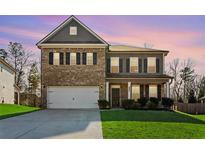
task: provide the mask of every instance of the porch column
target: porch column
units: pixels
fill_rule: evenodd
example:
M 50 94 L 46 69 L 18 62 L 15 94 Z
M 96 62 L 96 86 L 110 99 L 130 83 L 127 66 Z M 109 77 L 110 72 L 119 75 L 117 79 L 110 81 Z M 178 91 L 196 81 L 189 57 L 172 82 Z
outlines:
M 170 97 L 170 92 L 169 89 L 170 91 L 169 87 L 169 83 L 168 82 L 165 84 L 166 88 L 166 97 Z
M 163 57 L 163 74 L 165 74 L 165 55 L 164 53 L 162 59 Z
M 131 82 L 128 82 L 128 99 L 131 99 Z
M 106 100 L 109 101 L 109 82 L 106 82 Z

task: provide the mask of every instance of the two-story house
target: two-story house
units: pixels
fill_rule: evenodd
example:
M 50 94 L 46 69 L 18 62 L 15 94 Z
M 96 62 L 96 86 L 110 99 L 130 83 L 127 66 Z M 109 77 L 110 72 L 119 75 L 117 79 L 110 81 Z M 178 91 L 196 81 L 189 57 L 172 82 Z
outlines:
M 14 104 L 14 103 L 18 104 L 19 102 L 19 89 L 15 84 L 15 74 L 16 72 L 14 68 L 7 62 L 2 58 L 0 56 L 0 103 Z
M 169 51 L 165 50 L 159 50 L 119 45 L 110 45 L 93 31 L 85 25 L 74 16 L 71 16 L 45 37 L 36 44 L 41 50 L 41 68 L 42 74 L 41 78 L 42 82 L 42 105 L 48 108 L 98 108 L 97 101 L 99 99 L 105 99 L 111 102 L 111 107 L 120 107 L 122 99 L 134 99 L 136 100 L 141 97 L 156 97 L 160 98 L 166 95 L 164 89 L 165 85 L 169 80 L 171 78 L 164 73 L 165 57 Z

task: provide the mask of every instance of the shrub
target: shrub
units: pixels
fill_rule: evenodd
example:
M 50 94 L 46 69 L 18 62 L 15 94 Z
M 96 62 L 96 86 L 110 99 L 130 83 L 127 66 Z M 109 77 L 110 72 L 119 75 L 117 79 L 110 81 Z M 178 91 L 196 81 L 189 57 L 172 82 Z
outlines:
M 132 109 L 139 109 L 141 105 L 137 102 L 135 102 L 132 107 Z
M 133 107 L 135 103 L 136 102 L 132 99 L 124 99 L 126 100 L 122 100 L 122 107 L 125 109 L 133 109 Z
M 109 102 L 106 100 L 98 100 L 98 104 L 100 109 L 109 109 L 110 107 L 110 102 Z
M 174 104 L 174 100 L 170 98 L 164 97 L 162 99 L 162 105 L 166 107 L 170 107 Z
M 139 103 L 141 107 L 143 107 L 147 104 L 148 100 L 146 97 L 141 97 L 143 98 L 139 98 L 137 102 Z
M 191 90 L 189 94 L 188 103 L 197 103 L 197 99 L 196 98 L 193 90 Z
M 184 102 L 181 96 L 178 100 L 178 103 L 184 103 Z
M 149 100 L 147 104 L 148 109 L 156 109 L 158 105 L 158 104 L 155 103 Z
M 151 102 L 157 105 L 159 104 L 159 99 L 155 97 L 150 97 L 150 102 Z
M 157 108 L 159 103 L 159 99 L 154 97 L 150 97 L 149 102 L 148 100 L 147 107 L 150 109 L 156 109 Z

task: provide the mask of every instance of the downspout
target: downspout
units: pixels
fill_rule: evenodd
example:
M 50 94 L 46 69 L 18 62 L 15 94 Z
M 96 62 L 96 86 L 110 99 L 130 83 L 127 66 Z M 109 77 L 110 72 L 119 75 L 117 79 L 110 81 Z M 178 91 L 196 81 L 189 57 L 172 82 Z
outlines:
M 109 101 L 109 88 L 109 82 L 107 80 L 106 77 L 107 79 L 107 54 L 109 51 L 109 46 L 111 45 L 107 44 L 107 46 L 105 50 L 105 74 L 104 75 L 105 79 L 105 83 L 104 83 L 106 88 L 105 91 L 105 96 L 106 98 L 107 99 L 108 99 L 107 101 Z M 108 94 L 107 94 L 106 93 L 107 89 L 108 90 Z M 108 89 L 107 88 L 106 86 L 108 86 Z M 107 85 L 107 81 L 108 82 L 108 83 Z M 107 97 L 106 94 L 107 95 L 108 95 Z
M 169 83 L 169 99 L 170 97 L 170 86 L 172 83 L 173 82 L 173 78 L 171 78 L 171 81 Z

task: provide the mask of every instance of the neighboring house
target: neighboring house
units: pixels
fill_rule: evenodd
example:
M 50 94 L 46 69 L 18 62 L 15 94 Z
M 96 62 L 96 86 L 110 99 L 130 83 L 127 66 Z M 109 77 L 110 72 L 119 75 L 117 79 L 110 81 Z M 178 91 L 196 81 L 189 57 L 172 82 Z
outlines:
M 36 44 L 41 49 L 42 93 L 42 103 L 49 108 L 97 108 L 97 99 L 105 99 L 111 102 L 112 108 L 120 107 L 123 99 L 134 99 L 136 100 L 141 97 L 156 97 L 160 98 L 166 96 L 165 84 L 169 82 L 170 76 L 165 75 L 165 57 L 169 51 L 165 50 L 159 50 L 129 46 L 119 45 L 110 45 L 104 40 L 75 17 L 71 16 L 59 26 Z
M 5 103 L 14 104 L 15 102 L 15 91 L 17 94 L 17 102 L 16 102 L 18 105 L 18 101 L 19 89 L 15 84 L 15 80 L 14 82 L 15 76 L 15 69 L 3 59 L 0 56 L 0 103 Z
M 205 96 L 204 96 L 200 98 L 199 97 L 199 101 L 202 103 L 205 103 Z

